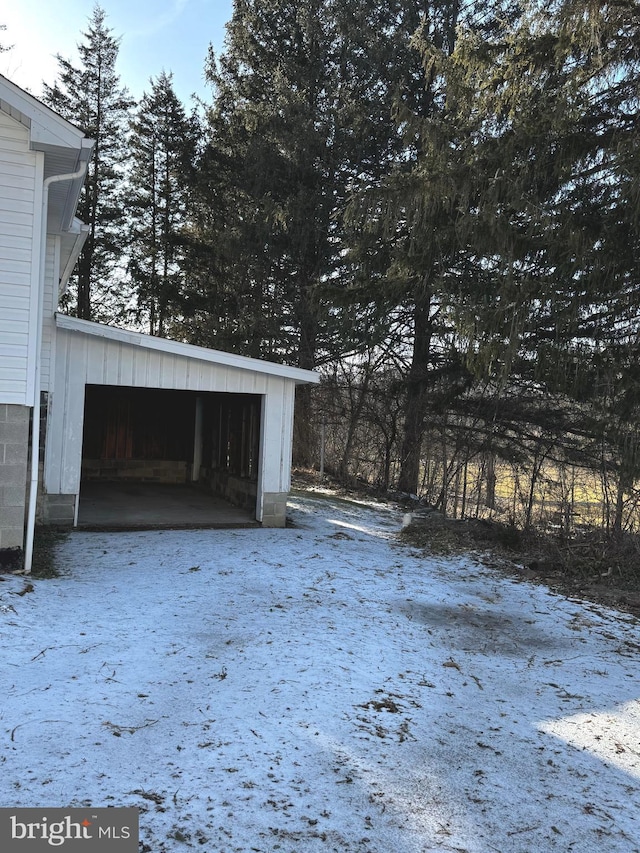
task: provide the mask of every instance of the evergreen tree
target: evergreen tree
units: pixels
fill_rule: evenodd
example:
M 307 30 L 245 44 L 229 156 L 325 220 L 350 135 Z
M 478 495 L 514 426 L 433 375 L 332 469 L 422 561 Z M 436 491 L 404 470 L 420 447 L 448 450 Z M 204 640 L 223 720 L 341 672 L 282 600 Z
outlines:
M 433 394 L 440 395 L 440 386 L 446 382 L 450 394 L 464 392 L 470 380 L 458 353 L 458 334 L 451 308 L 457 301 L 474 296 L 484 272 L 475 255 L 468 232 L 477 206 L 476 165 L 468 154 L 474 129 L 481 120 L 471 107 L 456 67 L 456 45 L 460 26 L 467 26 L 484 38 L 508 23 L 516 13 L 502 3 L 463 4 L 446 0 L 430 0 L 417 4 L 404 4 L 397 35 L 404 52 L 396 99 L 397 132 L 403 142 L 398 156 L 379 185 L 373 185 L 354 201 L 350 218 L 355 232 L 354 257 L 360 263 L 362 285 L 353 289 L 353 299 L 372 299 L 386 306 L 391 322 L 404 326 L 405 387 L 399 489 L 415 494 L 419 487 L 422 445 Z
M 485 292 L 485 304 L 468 326 L 479 359 L 513 380 L 532 381 L 556 395 L 556 405 L 575 412 L 575 404 L 590 406 L 590 441 L 602 449 L 599 462 L 604 477 L 616 480 L 611 516 L 612 529 L 621 530 L 625 499 L 640 474 L 639 444 L 635 426 L 639 412 L 637 326 L 640 319 L 639 261 L 640 166 L 635 139 L 640 96 L 640 35 L 637 3 L 587 4 L 567 0 L 548 9 L 531 6 L 518 28 L 489 47 L 468 36 L 463 60 L 469 79 L 476 81 L 477 109 L 486 116 L 483 136 L 474 142 L 485 172 L 484 208 L 479 229 L 494 267 L 493 287 Z
M 78 317 L 86 319 L 105 319 L 121 310 L 122 297 L 117 292 L 121 285 L 122 271 L 120 267 L 124 238 L 124 212 L 122 202 L 123 162 L 126 156 L 126 128 L 129 110 L 134 103 L 121 85 L 115 69 L 120 44 L 106 24 L 106 12 L 97 4 L 93 10 L 83 41 L 78 46 L 79 62 L 77 66 L 61 56 L 57 56 L 60 69 L 58 80 L 52 85 L 44 84 L 44 99 L 47 104 L 68 120 L 80 127 L 95 144 L 77 214 L 89 227 L 89 233 L 77 266 L 77 296 L 74 311 Z
M 313 368 L 332 353 L 339 338 L 335 324 L 341 313 L 327 301 L 329 285 L 352 274 L 345 262 L 342 218 L 348 198 L 361 185 L 375 179 L 384 168 L 394 144 L 392 110 L 395 59 L 394 22 L 399 4 L 369 0 L 347 5 L 331 0 L 237 0 L 228 28 L 227 47 L 219 62 L 208 65 L 216 97 L 210 118 L 211 145 L 206 155 L 211 182 L 203 184 L 217 211 L 209 241 L 216 254 L 217 266 L 198 278 L 195 264 L 194 290 L 220 324 L 234 347 L 249 354 L 293 360 L 303 368 Z M 298 395 L 296 461 L 308 462 L 312 444 L 309 388 L 303 388 Z M 348 342 L 339 345 L 353 350 L 355 329 L 351 328 Z
M 171 75 L 163 72 L 151 84 L 151 90 L 143 96 L 132 124 L 129 142 L 129 163 L 127 171 L 126 206 L 129 219 L 128 268 L 137 305 L 137 320 L 145 318 L 150 334 L 164 336 L 179 310 L 184 272 L 184 229 L 188 205 L 188 195 L 196 143 L 194 120 L 189 120 L 173 89 Z

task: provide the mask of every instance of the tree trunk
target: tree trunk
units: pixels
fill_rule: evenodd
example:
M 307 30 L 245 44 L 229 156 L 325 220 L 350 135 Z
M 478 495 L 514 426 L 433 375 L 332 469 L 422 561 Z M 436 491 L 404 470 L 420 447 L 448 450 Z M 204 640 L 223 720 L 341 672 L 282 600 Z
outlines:
M 414 336 L 412 358 L 407 380 L 407 392 L 404 415 L 404 431 L 401 452 L 401 466 L 398 487 L 400 491 L 417 495 L 419 481 L 422 445 L 427 409 L 427 383 L 432 329 L 430 316 L 431 294 L 425 280 L 414 309 Z
M 77 303 L 76 314 L 79 319 L 92 320 L 91 299 L 91 268 L 92 246 L 86 245 L 79 259 L 77 291 Z M 88 245 L 92 240 L 87 240 Z
M 631 485 L 627 478 L 621 473 L 618 478 L 616 493 L 615 506 L 612 530 L 614 536 L 619 537 L 622 533 L 624 525 L 623 520 L 625 504 L 625 494 L 630 491 Z
M 495 510 L 496 507 L 495 500 L 496 475 L 495 470 L 495 454 L 490 450 L 486 455 L 486 496 L 485 503 L 489 510 Z
M 300 385 L 296 390 L 294 415 L 293 458 L 294 466 L 308 468 L 313 464 L 316 445 L 315 439 L 316 435 L 313 422 L 312 411 L 312 393 L 310 385 Z M 315 366 L 316 346 L 318 327 L 317 311 L 315 311 L 311 295 L 306 293 L 302 297 L 304 304 L 300 306 L 299 316 L 300 338 L 298 358 L 298 367 L 312 371 Z
M 367 397 L 369 384 L 371 376 L 369 366 L 367 366 L 360 390 L 355 389 L 356 398 L 355 402 L 351 398 L 351 411 L 345 444 L 338 471 L 340 480 L 344 483 L 348 483 L 349 473 L 349 466 L 351 459 L 355 439 L 365 401 Z

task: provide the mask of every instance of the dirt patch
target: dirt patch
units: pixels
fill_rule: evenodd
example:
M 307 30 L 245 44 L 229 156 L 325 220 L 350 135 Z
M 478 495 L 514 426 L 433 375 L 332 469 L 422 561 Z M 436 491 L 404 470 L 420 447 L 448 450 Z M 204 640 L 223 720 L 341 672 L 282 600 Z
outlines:
M 60 576 L 60 571 L 56 564 L 55 553 L 57 546 L 68 536 L 69 530 L 46 526 L 38 526 L 35 530 L 33 546 L 31 574 L 36 578 L 52 578 Z M 22 574 L 24 570 L 24 554 L 21 548 L 7 549 L 0 557 L 0 573 L 13 573 Z
M 24 564 L 22 548 L 13 548 L 3 549 L 0 553 L 0 572 L 5 572 L 9 573 L 21 571 Z
M 437 512 L 413 519 L 400 535 L 402 540 L 431 554 L 473 553 L 483 563 L 510 575 L 541 583 L 567 596 L 585 599 L 628 612 L 640 618 L 640 538 L 633 534 L 610 537 L 598 530 L 579 530 L 569 539 L 538 531 L 523 531 L 494 521 L 446 519 Z

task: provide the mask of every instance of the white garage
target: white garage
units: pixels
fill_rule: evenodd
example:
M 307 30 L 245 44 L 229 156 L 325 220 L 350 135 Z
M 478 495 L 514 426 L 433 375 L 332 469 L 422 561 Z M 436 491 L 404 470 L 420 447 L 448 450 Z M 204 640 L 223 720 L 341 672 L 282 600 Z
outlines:
M 52 371 L 53 381 L 47 404 L 43 489 L 40 504 L 43 523 L 77 524 L 84 482 L 196 483 L 212 493 L 246 509 L 264 526 L 285 526 L 286 502 L 289 490 L 294 398 L 296 384 L 319 381 L 317 373 L 149 336 L 56 314 Z

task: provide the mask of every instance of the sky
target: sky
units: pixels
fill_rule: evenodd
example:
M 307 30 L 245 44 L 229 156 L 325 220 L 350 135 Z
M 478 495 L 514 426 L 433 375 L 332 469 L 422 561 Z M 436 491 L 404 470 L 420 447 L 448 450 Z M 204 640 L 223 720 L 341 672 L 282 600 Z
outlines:
M 102 0 L 101 5 L 107 15 L 107 24 L 121 41 L 117 70 L 123 83 L 137 100 L 149 89 L 149 78 L 157 76 L 162 70 L 174 72 L 174 90 L 187 107 L 193 92 L 206 99 L 209 91 L 202 77 L 209 44 L 219 53 L 223 47 L 226 23 L 232 12 L 233 0 Z M 94 0 L 18 0 L 4 3 L 0 13 L 0 24 L 6 24 L 6 31 L 0 33 L 0 43 L 13 46 L 9 52 L 0 54 L 0 73 L 38 97 L 43 79 L 50 84 L 57 78 L 58 67 L 55 56 L 59 54 L 73 63 L 77 61 L 76 45 L 82 38 L 94 6 Z
M 640 846 L 640 624 L 633 616 L 558 595 L 470 556 L 429 555 L 397 540 L 403 515 L 390 506 L 370 507 L 309 493 L 291 495 L 289 510 L 294 527 L 271 529 L 98 532 L 76 531 L 57 546 L 60 577 L 47 580 L 0 574 L 0 807 L 79 807 L 91 824 L 97 807 L 139 807 L 141 851 L 165 852 L 279 853 L 496 853 L 638 853 Z

